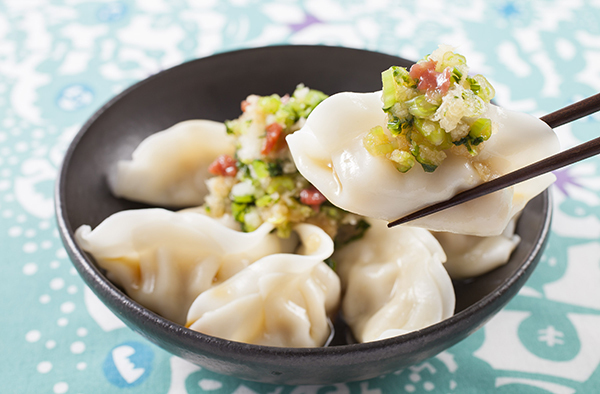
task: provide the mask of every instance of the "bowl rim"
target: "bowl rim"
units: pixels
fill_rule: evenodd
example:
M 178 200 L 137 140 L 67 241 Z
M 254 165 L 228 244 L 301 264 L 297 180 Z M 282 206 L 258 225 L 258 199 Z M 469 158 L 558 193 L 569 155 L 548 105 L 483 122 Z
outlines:
M 494 292 L 488 294 L 478 301 L 450 317 L 430 326 L 395 337 L 364 343 L 349 344 L 327 347 L 297 348 L 256 345 L 233 341 L 204 334 L 170 321 L 146 308 L 129 297 L 114 285 L 76 243 L 74 237 L 74 231 L 67 219 L 67 213 L 65 209 L 66 181 L 70 162 L 81 140 L 98 118 L 130 92 L 166 74 L 176 72 L 181 68 L 188 67 L 207 58 L 236 56 L 243 52 L 276 51 L 283 48 L 318 50 L 340 50 L 376 54 L 402 58 L 384 53 L 360 49 L 322 45 L 274 45 L 261 47 L 230 50 L 205 57 L 190 60 L 157 73 L 131 85 L 109 100 L 96 111 L 84 124 L 69 144 L 62 161 L 54 192 L 54 203 L 59 233 L 73 264 L 86 283 L 106 306 L 131 328 L 152 341 L 150 337 L 141 332 L 136 323 L 129 320 L 121 311 L 127 309 L 148 328 L 173 333 L 176 338 L 186 337 L 212 347 L 215 351 L 233 347 L 236 354 L 243 362 L 243 356 L 238 352 L 258 353 L 278 361 L 284 357 L 288 359 L 290 355 L 299 356 L 303 359 L 320 358 L 330 355 L 349 356 L 355 352 L 377 354 L 384 349 L 389 350 L 422 337 L 436 337 L 435 332 L 461 332 L 461 322 L 473 320 L 482 321 L 474 330 L 479 328 L 496 313 L 492 313 L 488 319 L 481 319 L 482 311 L 495 304 L 496 311 L 500 309 L 513 297 L 506 299 L 506 293 L 517 292 L 520 288 L 512 287 L 518 282 L 524 282 L 529 276 L 539 257 L 538 255 L 545 245 L 549 235 L 552 212 L 550 201 L 550 194 L 548 189 L 542 192 L 543 224 L 535 234 L 535 240 L 522 263 L 513 274 L 500 283 Z

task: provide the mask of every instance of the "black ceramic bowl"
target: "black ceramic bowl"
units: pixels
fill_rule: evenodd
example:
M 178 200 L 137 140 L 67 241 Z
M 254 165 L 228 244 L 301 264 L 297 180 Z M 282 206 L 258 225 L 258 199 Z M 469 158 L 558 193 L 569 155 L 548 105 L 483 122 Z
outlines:
M 398 337 L 365 344 L 343 344 L 344 328 L 339 326 L 336 341 L 339 345 L 325 348 L 279 348 L 244 344 L 204 335 L 168 321 L 133 301 L 106 278 L 93 261 L 74 243 L 74 230 L 84 223 L 94 227 L 116 211 L 146 206 L 113 197 L 108 190 L 105 175 L 109 166 L 119 160 L 129 158 L 135 147 L 147 136 L 186 119 L 202 118 L 220 121 L 239 117 L 241 101 L 249 94 L 291 93 L 299 82 L 330 94 L 342 91 L 368 92 L 380 89 L 380 73 L 391 65 L 410 66 L 412 62 L 393 56 L 360 50 L 319 46 L 279 46 L 235 51 L 192 61 L 157 74 L 131 87 L 107 103 L 83 126 L 66 153 L 56 192 L 56 212 L 61 235 L 67 251 L 83 279 L 104 303 L 131 328 L 167 351 L 215 372 L 263 382 L 296 384 L 305 383 L 323 384 L 344 381 L 368 379 L 418 363 L 443 351 L 479 329 L 515 295 L 532 272 L 540 257 L 548 235 L 550 212 L 548 191 L 527 204 L 516 230 L 523 239 L 506 265 L 476 279 L 455 283 L 457 302 L 456 315 L 435 325 Z

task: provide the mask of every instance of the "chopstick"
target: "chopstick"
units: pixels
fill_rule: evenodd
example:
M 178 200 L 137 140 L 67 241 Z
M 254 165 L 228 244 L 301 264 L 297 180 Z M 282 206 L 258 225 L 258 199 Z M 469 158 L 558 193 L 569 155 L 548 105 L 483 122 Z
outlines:
M 599 93 L 546 115 L 539 119 L 547 123 L 552 128 L 558 127 L 594 113 L 600 110 L 600 93 Z
M 569 149 L 507 174 L 464 191 L 447 200 L 428 206 L 389 223 L 387 227 L 392 227 L 412 221 L 463 203 L 482 196 L 505 188 L 574 163 L 600 154 L 600 137 Z M 552 128 L 565 124 L 596 112 L 600 110 L 600 93 L 553 112 L 540 118 Z

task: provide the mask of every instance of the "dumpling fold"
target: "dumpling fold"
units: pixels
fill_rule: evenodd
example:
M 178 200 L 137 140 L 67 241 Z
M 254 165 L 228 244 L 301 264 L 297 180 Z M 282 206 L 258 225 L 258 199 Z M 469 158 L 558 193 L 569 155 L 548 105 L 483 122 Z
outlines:
M 444 265 L 449 274 L 452 279 L 462 279 L 474 277 L 484 274 L 498 267 L 507 263 L 512 253 L 519 243 L 521 239 L 519 235 L 515 234 L 516 222 L 517 218 L 513 218 L 509 223 L 507 227 L 502 234 L 494 236 L 482 237 L 460 234 L 440 232 L 433 233 L 443 248 L 447 256 L 447 260 Z
M 108 183 L 114 196 L 149 204 L 173 207 L 184 207 L 201 205 L 207 192 L 206 180 L 211 176 L 208 171 L 209 165 L 221 154 L 233 155 L 234 145 L 232 138 L 226 134 L 224 124 L 208 120 L 189 120 L 178 123 L 167 129 L 156 133 L 143 140 L 132 154 L 132 159 L 118 161 L 108 175 Z
M 388 229 L 385 222 L 380 220 L 369 220 L 371 226 L 363 238 L 346 245 L 334 254 L 333 258 L 338 265 L 338 273 L 342 281 L 343 291 L 342 313 L 358 342 L 368 342 L 400 335 L 427 327 L 453 315 L 455 304 L 455 296 L 451 280 L 442 263 L 446 260 L 444 251 L 434 237 L 427 230 L 402 226 Z
M 310 224 L 299 224 L 294 227 L 294 231 L 299 235 L 301 245 L 297 254 L 276 254 L 264 257 L 250 265 L 228 280 L 200 294 L 190 308 L 187 319 L 187 327 L 206 334 L 236 341 L 260 345 L 288 347 L 309 347 L 324 346 L 331 333 L 329 318 L 336 313 L 340 299 L 340 285 L 339 278 L 324 261 L 333 253 L 333 241 L 322 229 Z
M 310 182 L 330 201 L 338 207 L 363 216 L 391 221 L 421 208 L 447 199 L 462 191 L 483 183 L 482 177 L 469 158 L 450 154 L 434 172 L 426 173 L 419 164 L 406 173 L 400 173 L 386 157 L 373 157 L 363 145 L 363 137 L 375 126 L 387 127 L 386 114 L 382 111 L 381 91 L 370 93 L 340 93 L 329 97 L 316 107 L 302 129 L 286 137 L 291 152 L 298 170 Z M 495 176 L 503 175 L 558 152 L 559 147 L 556 135 L 545 123 L 529 115 L 507 110 L 490 104 L 483 115 L 499 125 L 476 158 L 480 163 L 484 163 Z M 483 236 L 500 234 L 514 215 L 524 208 L 526 203 L 550 185 L 556 178 L 551 174 L 547 174 L 415 221 L 410 224 L 432 230 Z
M 270 254 L 294 251 L 297 245 L 296 237 L 284 240 L 270 233 L 274 226 L 266 223 L 253 232 L 245 233 L 234 230 L 207 216 L 193 212 L 175 212 L 158 208 L 118 212 L 107 218 L 93 230 L 87 224 L 76 230 L 75 238 L 81 248 L 92 255 L 100 267 L 105 269 L 110 280 L 122 287 L 129 296 L 140 304 L 177 323 L 184 324 L 189 307 L 199 294 L 224 281 L 255 261 Z

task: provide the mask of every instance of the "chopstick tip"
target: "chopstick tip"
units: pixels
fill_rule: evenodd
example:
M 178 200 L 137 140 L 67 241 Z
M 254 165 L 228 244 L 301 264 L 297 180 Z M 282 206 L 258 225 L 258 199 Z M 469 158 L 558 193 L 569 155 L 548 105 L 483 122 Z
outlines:
M 387 224 L 387 227 L 390 228 L 403 224 L 409 221 L 406 216 L 402 218 L 398 219 L 392 221 Z

